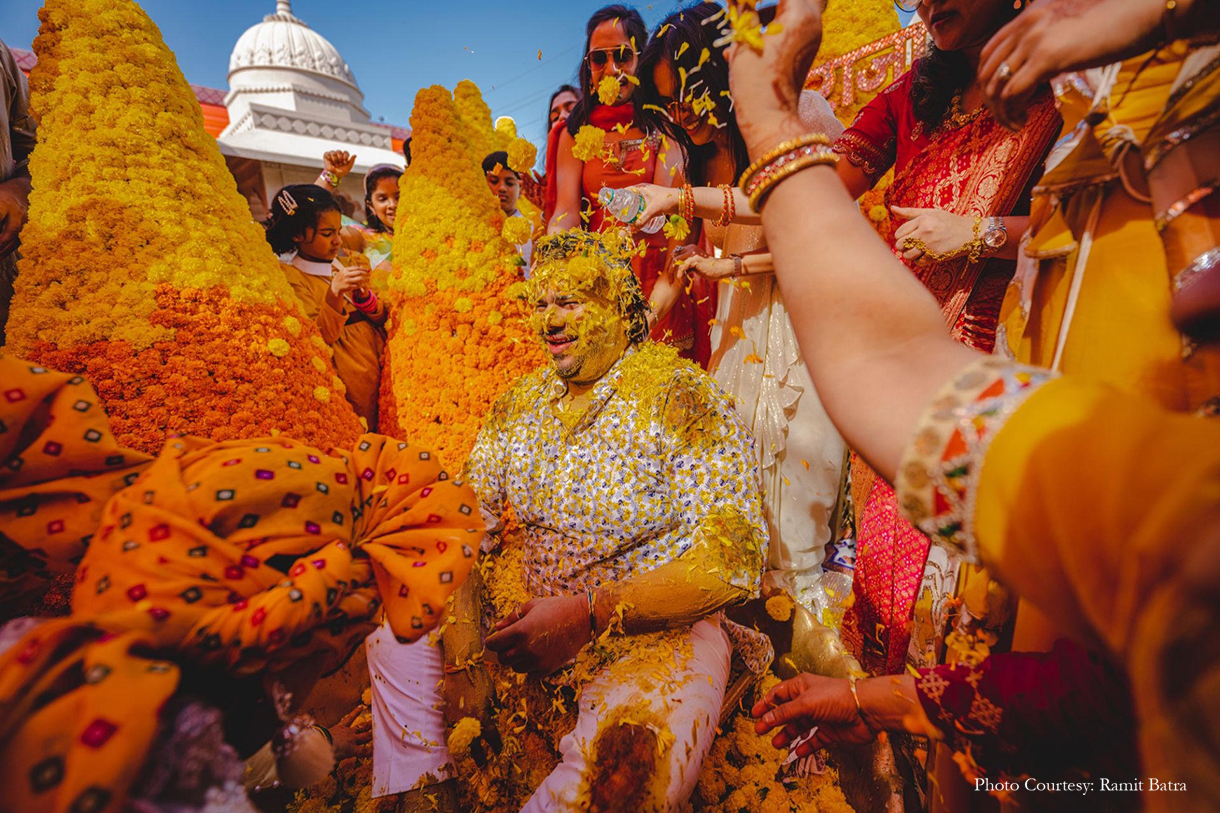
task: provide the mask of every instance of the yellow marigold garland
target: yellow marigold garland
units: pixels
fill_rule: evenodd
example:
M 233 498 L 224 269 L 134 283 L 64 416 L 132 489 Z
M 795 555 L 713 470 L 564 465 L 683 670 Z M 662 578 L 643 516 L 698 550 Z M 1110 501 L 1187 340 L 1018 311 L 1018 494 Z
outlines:
M 469 80 L 462 80 L 454 89 L 453 100 L 466 133 L 467 140 L 477 164 L 490 153 L 507 148 L 511 139 L 506 133 L 495 128 L 492 121 L 489 107 L 484 101 L 477 85 Z
M 533 225 L 530 220 L 524 217 L 512 217 L 506 218 L 502 233 L 504 239 L 508 242 L 517 245 L 523 244 L 529 241 L 533 233 Z
M 393 271 L 387 283 L 391 293 L 391 323 L 383 371 L 381 409 L 383 427 L 433 449 L 452 468 L 461 469 L 489 407 L 512 381 L 544 362 L 541 347 L 524 326 L 520 303 L 506 296 L 507 288 L 520 278 L 516 248 L 504 238 L 505 218 L 480 169 L 481 152 L 493 139 L 490 115 L 474 84 L 462 83 L 453 97 L 440 85 L 422 89 L 417 96 L 411 122 L 413 129 L 413 162 L 401 179 L 400 213 L 413 227 L 396 232 Z
M 341 397 L 318 406 L 311 391 L 329 386 L 331 374 L 312 369 L 310 339 L 319 337 L 312 323 L 302 330 L 294 295 L 234 183 L 214 141 L 205 131 L 200 107 L 153 21 L 131 0 L 48 0 L 39 15 L 43 25 L 34 47 L 40 59 L 31 76 L 32 104 L 39 121 L 39 143 L 30 164 L 34 184 L 9 329 L 10 350 L 47 366 L 86 375 L 102 398 L 120 443 L 148 452 L 157 453 L 168 433 L 185 432 L 219 440 L 287 433 L 321 446 L 348 443 L 360 433 L 356 415 Z
M 514 138 L 507 150 L 509 168 L 518 173 L 529 173 L 534 167 L 537 156 L 537 148 L 530 142 L 523 138 Z
M 575 137 L 572 152 L 574 157 L 582 161 L 588 161 L 600 156 L 605 148 L 605 131 L 592 125 L 585 125 L 580 127 Z

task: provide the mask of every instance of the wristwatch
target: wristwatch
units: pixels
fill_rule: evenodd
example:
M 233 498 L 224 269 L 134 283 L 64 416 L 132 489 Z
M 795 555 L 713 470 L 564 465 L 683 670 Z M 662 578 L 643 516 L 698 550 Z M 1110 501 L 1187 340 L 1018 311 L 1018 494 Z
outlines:
M 1008 234 L 1006 226 L 1002 217 L 992 217 L 989 218 L 987 227 L 983 235 L 983 241 L 989 254 L 995 254 L 1008 242 Z

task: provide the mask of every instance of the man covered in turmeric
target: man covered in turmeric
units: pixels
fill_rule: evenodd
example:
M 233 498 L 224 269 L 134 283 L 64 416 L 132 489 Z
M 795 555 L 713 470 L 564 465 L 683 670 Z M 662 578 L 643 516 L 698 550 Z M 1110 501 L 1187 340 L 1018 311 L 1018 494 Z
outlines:
M 656 811 L 678 809 L 689 798 L 715 733 L 734 649 L 751 669 L 764 670 L 772 654 L 765 636 L 727 622 L 720 611 L 757 593 L 767 539 L 761 515 L 760 481 L 750 436 L 727 398 L 706 373 L 647 338 L 650 308 L 631 270 L 629 244 L 608 235 L 568 232 L 544 240 L 536 249 L 534 274 L 524 287 L 537 335 L 550 354 L 551 363 L 516 382 L 495 405 L 475 445 L 467 470 L 496 547 L 510 508 L 519 526 L 526 602 L 495 622 L 491 635 L 481 631 L 483 583 L 461 588 L 439 647 L 416 644 L 369 651 L 375 697 L 403 674 L 438 676 L 442 687 L 421 677 L 414 698 L 395 697 L 400 712 L 393 740 L 374 753 L 374 790 L 446 796 L 429 783 L 455 774 L 449 755 L 438 743 L 445 722 L 487 715 L 491 693 L 483 654 L 520 673 L 577 688 L 577 723 L 559 745 L 561 762 L 527 801 L 524 811 Z M 380 782 L 391 761 L 397 773 L 389 787 Z

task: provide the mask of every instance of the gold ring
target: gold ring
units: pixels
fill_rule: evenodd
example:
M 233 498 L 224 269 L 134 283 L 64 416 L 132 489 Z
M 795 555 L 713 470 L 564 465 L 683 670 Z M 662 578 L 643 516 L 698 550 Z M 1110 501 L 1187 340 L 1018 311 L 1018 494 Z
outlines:
M 1001 63 L 996 73 L 996 79 L 1001 83 L 1006 83 L 1012 76 L 1012 71 L 1008 63 L 1006 61 Z

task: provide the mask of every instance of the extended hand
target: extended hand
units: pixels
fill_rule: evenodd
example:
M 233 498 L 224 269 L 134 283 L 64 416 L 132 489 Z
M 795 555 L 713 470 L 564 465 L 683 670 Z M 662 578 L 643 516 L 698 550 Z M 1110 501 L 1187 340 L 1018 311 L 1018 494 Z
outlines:
M 640 193 L 644 199 L 646 205 L 634 222 L 635 225 L 642 226 L 660 215 L 668 216 L 676 213 L 678 208 L 680 190 L 670 187 L 666 187 L 654 184 L 641 184 L 631 187 L 631 190 Z
M 716 258 L 705 251 L 693 246 L 683 246 L 675 250 L 674 257 L 675 272 L 679 275 L 685 275 L 693 272 L 711 280 L 716 280 L 731 276 L 737 271 L 737 263 L 732 258 Z
M 29 186 L 28 178 L 14 178 L 0 184 L 0 259 L 17 249 L 19 233 L 27 221 Z
M 898 217 L 908 219 L 895 232 L 895 247 L 908 262 L 920 262 L 925 254 L 948 255 L 961 251 L 975 236 L 973 219 L 935 209 L 891 207 L 891 212 Z M 922 246 L 915 245 L 917 240 Z
M 331 281 L 331 290 L 335 296 L 340 297 L 351 294 L 358 290 L 368 289 L 370 281 L 371 271 L 368 267 L 350 266 L 336 270 Z
M 1040 87 L 1060 73 L 1105 65 L 1141 53 L 1154 45 L 1162 32 L 1166 0 L 1038 0 L 994 36 L 982 52 L 978 81 L 996 118 L 1010 128 L 1017 129 L 1025 123 L 1028 104 Z
M 752 710 L 752 716 L 758 720 L 755 726 L 756 733 L 761 735 L 777 728 L 782 729 L 771 739 L 774 747 L 781 749 L 811 732 L 812 736 L 796 748 L 796 755 L 802 758 L 834 742 L 865 743 L 875 739 L 859 715 L 847 679 L 833 679 L 804 673 L 774 687 Z
M 334 758 L 337 763 L 350 757 L 366 757 L 372 754 L 372 720 L 365 707 L 357 706 L 338 723 L 328 729 L 333 739 Z
M 350 173 L 354 166 L 356 155 L 343 150 L 327 151 L 323 156 L 324 164 L 324 169 L 333 172 L 340 180 Z
M 766 143 L 784 120 L 797 117 L 800 97 L 811 65 L 820 47 L 822 32 L 821 15 L 825 0 L 779 0 L 775 21 L 769 26 L 761 54 L 745 44 L 735 43 L 727 51 L 730 68 L 730 81 L 735 113 L 745 140 L 752 150 Z M 740 5 L 739 0 L 729 0 Z
M 486 648 L 499 654 L 499 661 L 516 671 L 539 675 L 548 675 L 570 662 L 591 637 L 591 632 L 587 599 L 583 596 L 561 596 L 534 599 L 521 606 L 518 610 L 497 624 L 495 632 L 486 639 Z

